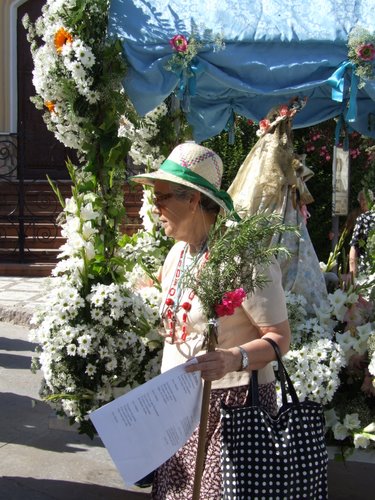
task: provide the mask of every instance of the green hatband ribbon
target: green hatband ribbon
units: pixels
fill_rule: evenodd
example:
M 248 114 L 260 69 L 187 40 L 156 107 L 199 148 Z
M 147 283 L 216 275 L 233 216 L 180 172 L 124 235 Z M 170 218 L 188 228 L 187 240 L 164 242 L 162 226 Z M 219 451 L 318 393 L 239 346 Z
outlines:
M 236 212 L 235 213 L 233 202 L 229 194 L 225 191 L 217 189 L 214 185 L 198 174 L 172 161 L 167 159 L 163 163 L 160 167 L 160 170 L 175 175 L 180 178 L 198 186 L 203 187 L 207 189 L 213 193 L 217 198 L 223 201 L 229 212 L 232 212 L 234 216 L 238 221 L 240 218 Z

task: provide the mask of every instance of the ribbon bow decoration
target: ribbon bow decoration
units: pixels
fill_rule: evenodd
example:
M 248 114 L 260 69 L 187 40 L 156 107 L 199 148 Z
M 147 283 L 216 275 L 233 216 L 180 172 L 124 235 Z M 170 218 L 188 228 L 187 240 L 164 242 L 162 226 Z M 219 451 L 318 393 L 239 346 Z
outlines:
M 332 100 L 339 102 L 343 102 L 344 98 L 345 84 L 345 75 L 349 69 L 351 72 L 351 77 L 349 101 L 349 106 L 346 115 L 346 121 L 353 122 L 356 120 L 357 112 L 357 95 L 359 82 L 359 78 L 355 71 L 355 64 L 349 61 L 344 61 L 327 80 L 328 85 L 332 86 Z

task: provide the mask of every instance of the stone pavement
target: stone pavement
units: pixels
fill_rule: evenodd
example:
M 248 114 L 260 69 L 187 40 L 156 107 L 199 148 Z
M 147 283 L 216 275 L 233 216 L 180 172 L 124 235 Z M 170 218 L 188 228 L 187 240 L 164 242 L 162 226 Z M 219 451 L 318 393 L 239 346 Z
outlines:
M 44 289 L 43 284 L 47 278 L 30 278 L 0 276 L 0 321 L 6 321 L 13 322 L 17 324 L 28 325 L 30 318 L 35 307 L 44 300 Z
M 22 278 L 0 277 L 0 476 L 0 500 L 121 500 L 143 500 L 151 498 L 147 491 L 126 486 L 99 438 L 92 439 L 80 435 L 62 420 L 56 418 L 49 405 L 41 401 L 38 393 L 41 380 L 40 373 L 34 375 L 30 370 L 31 356 L 35 346 L 29 341 L 27 325 L 35 305 L 43 300 L 43 278 Z

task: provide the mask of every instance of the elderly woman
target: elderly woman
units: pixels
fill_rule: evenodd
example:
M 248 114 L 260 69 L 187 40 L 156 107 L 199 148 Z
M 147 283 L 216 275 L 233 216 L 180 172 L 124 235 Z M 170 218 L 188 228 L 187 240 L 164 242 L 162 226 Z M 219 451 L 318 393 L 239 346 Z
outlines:
M 274 375 L 270 362 L 275 359 L 274 351 L 270 344 L 261 339 L 266 336 L 273 339 L 284 354 L 289 349 L 290 332 L 280 270 L 275 260 L 267 271 L 269 283 L 246 299 L 233 315 L 220 317 L 218 327 L 218 345 L 214 352 L 204 352 L 202 347 L 207 319 L 203 315 L 198 298 L 188 289 L 182 287 L 182 278 L 187 269 L 191 272 L 199 268 L 207 257 L 207 236 L 220 210 L 231 210 L 233 205 L 228 194 L 220 190 L 222 174 L 222 161 L 214 152 L 200 145 L 189 142 L 176 147 L 157 172 L 132 177 L 134 181 L 154 186 L 154 209 L 167 236 L 176 240 L 166 259 L 161 272 L 162 296 L 161 314 L 165 339 L 162 363 L 162 372 L 195 357 L 198 363 L 187 367 L 187 371 L 200 371 L 204 380 L 212 381 L 205 466 L 202 479 L 201 499 L 221 499 L 222 484 L 220 464 L 220 404 L 235 405 L 243 404 L 246 398 L 251 370 L 258 370 L 260 397 L 264 406 L 272 413 L 276 413 L 276 399 Z M 151 496 L 158 500 L 191 500 L 193 488 L 198 435 L 196 430 L 186 444 L 156 471 Z

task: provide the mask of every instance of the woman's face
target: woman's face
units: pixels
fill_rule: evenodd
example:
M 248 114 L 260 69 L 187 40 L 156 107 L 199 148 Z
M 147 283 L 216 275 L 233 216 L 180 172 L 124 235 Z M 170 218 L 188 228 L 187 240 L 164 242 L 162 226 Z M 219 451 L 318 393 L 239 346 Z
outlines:
M 158 214 L 160 223 L 164 229 L 166 235 L 180 241 L 187 241 L 193 229 L 193 219 L 194 213 L 193 208 L 194 204 L 190 196 L 186 199 L 177 198 L 174 193 L 173 188 L 173 184 L 169 182 L 157 180 L 154 185 L 154 212 Z M 192 197 L 197 197 L 194 193 Z

